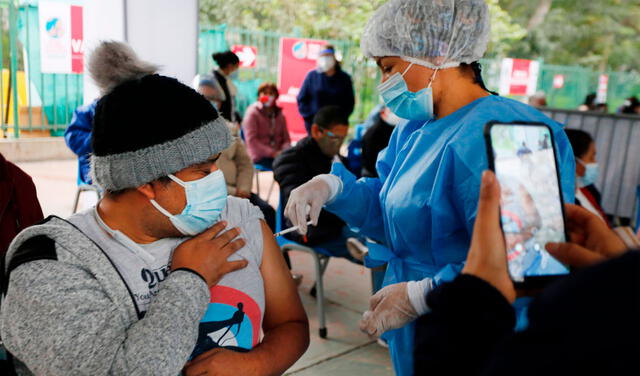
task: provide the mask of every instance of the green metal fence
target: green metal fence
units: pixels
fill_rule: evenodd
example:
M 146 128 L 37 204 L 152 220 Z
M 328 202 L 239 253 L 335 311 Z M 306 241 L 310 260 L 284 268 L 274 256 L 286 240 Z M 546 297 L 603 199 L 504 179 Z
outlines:
M 258 50 L 257 67 L 252 69 L 242 69 L 236 84 L 239 88 L 239 110 L 243 110 L 256 99 L 256 90 L 260 83 L 266 80 L 276 82 L 277 76 L 279 39 L 287 35 L 269 32 L 247 30 L 221 25 L 217 26 L 202 26 L 200 30 L 198 67 L 199 73 L 206 73 L 215 67 L 211 57 L 212 53 L 226 50 L 235 44 L 256 46 Z M 584 100 L 585 96 L 597 90 L 598 78 L 601 73 L 577 66 L 560 66 L 541 63 L 538 85 L 538 89 L 546 94 L 549 107 L 565 109 L 576 109 Z M 351 41 L 342 41 L 330 40 L 341 54 L 344 70 L 352 75 L 357 97 L 356 107 L 351 122 L 364 120 L 368 113 L 378 102 L 378 94 L 376 88 L 380 75 L 373 61 L 362 56 L 357 45 Z M 629 96 L 640 95 L 640 75 L 636 73 L 616 72 L 604 72 L 609 78 L 607 101 L 610 112 L 614 112 Z M 488 87 L 497 91 L 499 84 L 501 59 L 482 59 L 483 75 Z M 564 87 L 555 89 L 553 85 L 554 77 L 559 74 L 564 76 Z
M 58 74 L 42 73 L 40 65 L 40 46 L 38 22 L 38 1 L 0 0 L 0 24 L 2 35 L 0 42 L 0 66 L 2 73 L 0 80 L 0 135 L 4 138 L 16 138 L 20 136 L 60 136 L 70 121 L 74 109 L 83 102 L 83 74 Z
M 56 74 L 42 73 L 40 69 L 40 47 L 38 27 L 38 0 L 0 0 L 0 28 L 2 36 L 0 42 L 0 136 L 5 138 L 34 135 L 60 135 L 71 119 L 73 110 L 83 102 L 83 74 Z M 223 51 L 235 44 L 252 45 L 258 48 L 257 68 L 253 69 L 242 69 L 236 83 L 239 90 L 238 104 L 241 112 L 256 99 L 257 88 L 262 81 L 277 81 L 279 44 L 282 34 L 221 26 L 204 26 L 200 27 L 198 58 L 198 73 L 207 73 L 215 66 L 210 56 L 214 52 Z M 588 93 L 596 92 L 599 73 L 577 66 L 557 66 L 542 63 L 538 87 L 547 94 L 549 107 L 571 109 L 577 107 Z M 349 40 L 329 40 L 338 49 L 344 70 L 352 75 L 356 94 L 356 107 L 351 120 L 355 122 L 365 119 L 370 110 L 378 103 L 377 85 L 379 80 L 379 73 L 373 61 L 364 58 L 360 53 L 358 45 Z M 609 75 L 608 103 L 611 113 L 620 106 L 627 97 L 640 94 L 640 73 L 604 72 Z M 490 88 L 497 89 L 500 75 L 500 60 L 483 60 L 485 80 Z M 566 85 L 558 90 L 553 87 L 553 77 L 558 74 L 564 75 Z

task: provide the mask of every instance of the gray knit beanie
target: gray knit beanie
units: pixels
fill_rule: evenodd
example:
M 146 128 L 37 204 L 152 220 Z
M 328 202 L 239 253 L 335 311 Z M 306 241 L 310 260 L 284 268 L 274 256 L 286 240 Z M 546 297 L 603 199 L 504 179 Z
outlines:
M 200 94 L 175 79 L 154 74 L 125 82 L 115 87 L 98 102 L 94 119 L 92 138 L 93 154 L 91 160 L 92 179 L 102 188 L 110 192 L 137 187 L 181 170 L 192 165 L 203 162 L 221 152 L 231 144 L 232 138 L 225 122 L 209 102 Z

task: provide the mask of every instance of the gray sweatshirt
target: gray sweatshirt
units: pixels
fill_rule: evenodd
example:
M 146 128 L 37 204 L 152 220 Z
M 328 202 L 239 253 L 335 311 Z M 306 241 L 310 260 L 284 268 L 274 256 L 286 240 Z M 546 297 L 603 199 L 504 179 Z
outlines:
M 7 295 L 2 304 L 0 332 L 7 349 L 15 358 L 18 375 L 176 375 L 180 373 L 196 343 L 199 322 L 206 310 L 210 299 L 209 289 L 201 277 L 191 272 L 178 270 L 170 274 L 163 283 L 144 316 L 138 312 L 130 291 L 110 259 L 95 243 L 67 221 L 51 216 L 45 223 L 28 228 L 17 236 L 7 254 L 7 260 L 18 259 L 35 237 L 55 250 L 47 258 L 38 260 L 25 262 L 11 271 Z M 5 273 L 12 267 L 8 262 Z

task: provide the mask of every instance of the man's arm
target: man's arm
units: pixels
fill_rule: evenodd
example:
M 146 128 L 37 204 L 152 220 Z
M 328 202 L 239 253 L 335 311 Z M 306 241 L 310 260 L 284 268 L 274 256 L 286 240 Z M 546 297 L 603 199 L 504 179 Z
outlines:
M 187 375 L 213 374 L 218 375 L 254 375 L 258 376 L 281 375 L 299 359 L 306 350 L 309 344 L 309 333 L 308 320 L 295 286 L 280 250 L 271 231 L 264 221 L 261 221 L 264 249 L 261 271 L 264 283 L 266 305 L 263 326 L 264 338 L 260 344 L 246 354 L 224 349 L 215 349 L 204 354 L 188 365 L 185 371 Z
M 209 290 L 203 279 L 194 273 L 183 271 L 173 272 L 161 285 L 144 318 L 129 326 L 129 319 L 115 305 L 110 291 L 105 291 L 104 282 L 87 270 L 61 261 L 42 260 L 25 263 L 12 271 L 7 295 L 2 307 L 1 328 L 2 337 L 8 350 L 35 374 L 84 374 L 99 375 L 116 374 L 139 375 L 178 375 L 196 343 L 199 321 L 206 310 L 209 298 Z M 116 284 L 115 289 L 125 290 Z

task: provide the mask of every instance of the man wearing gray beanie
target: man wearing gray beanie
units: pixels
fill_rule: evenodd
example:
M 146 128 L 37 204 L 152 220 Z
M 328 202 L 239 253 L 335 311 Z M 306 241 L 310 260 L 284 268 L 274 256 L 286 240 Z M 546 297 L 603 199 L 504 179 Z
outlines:
M 0 319 L 0 334 L 18 374 L 167 375 L 206 373 L 244 375 L 283 374 L 308 347 L 308 322 L 294 284 L 277 245 L 258 208 L 243 199 L 227 196 L 225 179 L 215 163 L 221 151 L 228 147 L 232 139 L 224 121 L 204 97 L 175 79 L 154 74 L 131 79 L 112 88 L 97 104 L 92 139 L 91 171 L 94 180 L 106 193 L 97 206 L 64 220 L 53 216 L 19 234 L 11 245 L 2 270 L 5 296 Z
M 143 77 L 157 72 L 159 67 L 140 59 L 130 46 L 123 42 L 115 41 L 103 41 L 93 50 L 89 56 L 88 68 L 90 76 L 98 87 L 101 97 L 122 82 Z M 90 156 L 92 152 L 91 143 L 92 125 L 98 98 L 89 104 L 80 106 L 74 110 L 71 121 L 64 133 L 65 143 L 78 156 L 79 182 L 86 184 L 93 184 L 89 174 Z

